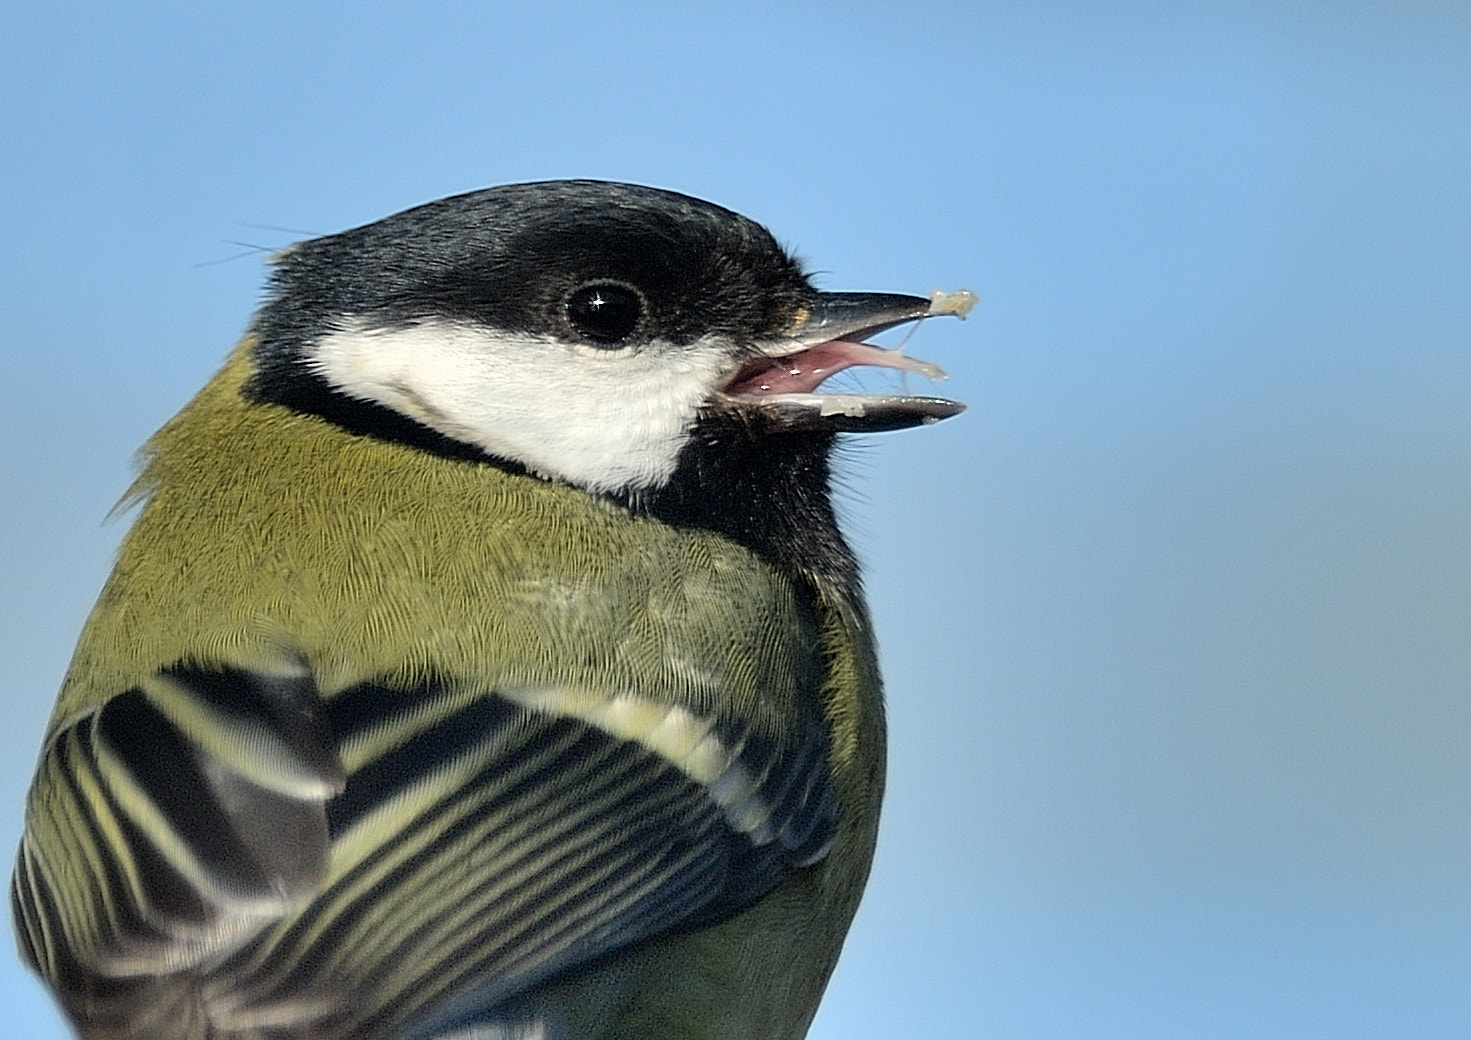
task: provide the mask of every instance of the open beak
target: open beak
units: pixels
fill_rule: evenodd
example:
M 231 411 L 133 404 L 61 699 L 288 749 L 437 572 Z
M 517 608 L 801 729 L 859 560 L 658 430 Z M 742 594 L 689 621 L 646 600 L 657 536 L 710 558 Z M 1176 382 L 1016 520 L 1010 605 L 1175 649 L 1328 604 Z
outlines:
M 879 432 L 932 423 L 959 413 L 965 405 L 945 398 L 899 394 L 817 393 L 821 384 L 835 373 L 857 367 L 880 367 L 915 373 L 930 379 L 946 378 L 939 366 L 908 357 L 899 349 L 885 349 L 863 342 L 868 337 L 902 324 L 948 313 L 963 318 L 977 300 L 973 293 L 963 290 L 953 293 L 935 292 L 928 298 L 897 294 L 822 292 L 800 313 L 784 336 L 755 345 L 758 352 L 739 368 L 717 396 L 715 406 L 762 418 L 773 431 Z

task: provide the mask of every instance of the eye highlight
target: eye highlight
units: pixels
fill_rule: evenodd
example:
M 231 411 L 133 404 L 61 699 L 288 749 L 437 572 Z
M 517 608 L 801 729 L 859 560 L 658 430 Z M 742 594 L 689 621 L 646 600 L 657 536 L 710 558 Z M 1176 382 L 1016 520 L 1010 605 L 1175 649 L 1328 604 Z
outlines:
M 568 298 L 566 306 L 567 319 L 575 331 L 597 346 L 612 347 L 620 345 L 637 327 L 643 314 L 644 304 L 641 295 L 628 286 L 613 282 L 595 282 L 579 287 Z

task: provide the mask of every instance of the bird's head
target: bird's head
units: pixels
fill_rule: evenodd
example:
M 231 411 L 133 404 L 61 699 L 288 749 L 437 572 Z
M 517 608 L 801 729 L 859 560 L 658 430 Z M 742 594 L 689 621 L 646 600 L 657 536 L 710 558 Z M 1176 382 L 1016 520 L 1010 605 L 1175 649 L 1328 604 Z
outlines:
M 271 295 L 255 321 L 257 372 L 251 393 L 374 434 L 412 431 L 598 493 L 631 496 L 656 493 L 672 479 L 705 423 L 736 424 L 758 436 L 898 429 L 954 415 L 962 405 L 939 397 L 821 392 L 829 375 L 856 366 L 878 366 L 937 376 L 938 368 L 862 342 L 880 330 L 940 313 L 963 313 L 974 299 L 967 293 L 935 297 L 819 291 L 765 228 L 729 210 L 673 192 L 603 181 L 555 181 L 496 187 L 429 203 L 366 226 L 292 246 L 276 256 Z

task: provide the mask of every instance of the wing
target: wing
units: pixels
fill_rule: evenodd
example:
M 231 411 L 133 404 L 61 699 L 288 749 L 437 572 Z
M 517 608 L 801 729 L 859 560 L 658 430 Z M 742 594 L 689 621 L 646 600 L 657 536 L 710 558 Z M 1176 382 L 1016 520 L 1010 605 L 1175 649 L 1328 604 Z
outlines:
M 814 718 L 784 744 L 761 739 L 732 722 L 637 696 L 540 687 L 476 690 L 437 681 L 409 690 L 368 682 L 322 699 L 308 674 L 178 668 L 168 670 L 58 733 L 43 754 L 12 890 L 24 955 L 53 983 L 86 1037 L 167 1040 L 263 1036 L 320 1040 L 393 1036 L 430 1016 L 445 1018 L 464 1008 L 491 1008 L 542 980 L 666 930 L 717 919 L 750 903 L 793 869 L 822 858 L 835 826 L 836 805 L 828 784 L 824 730 Z

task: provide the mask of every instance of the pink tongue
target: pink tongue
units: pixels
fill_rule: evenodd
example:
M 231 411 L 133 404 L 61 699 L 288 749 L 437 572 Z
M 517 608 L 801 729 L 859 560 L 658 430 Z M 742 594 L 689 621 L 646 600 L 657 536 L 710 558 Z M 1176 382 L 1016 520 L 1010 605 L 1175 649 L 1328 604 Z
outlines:
M 728 394 L 753 396 L 794 393 L 811 393 L 830 376 L 849 368 L 859 366 L 879 367 L 918 372 L 933 377 L 937 371 L 932 365 L 912 359 L 895 350 L 888 350 L 863 343 L 835 340 L 818 345 L 788 356 L 758 359 L 748 364 L 726 390 Z

